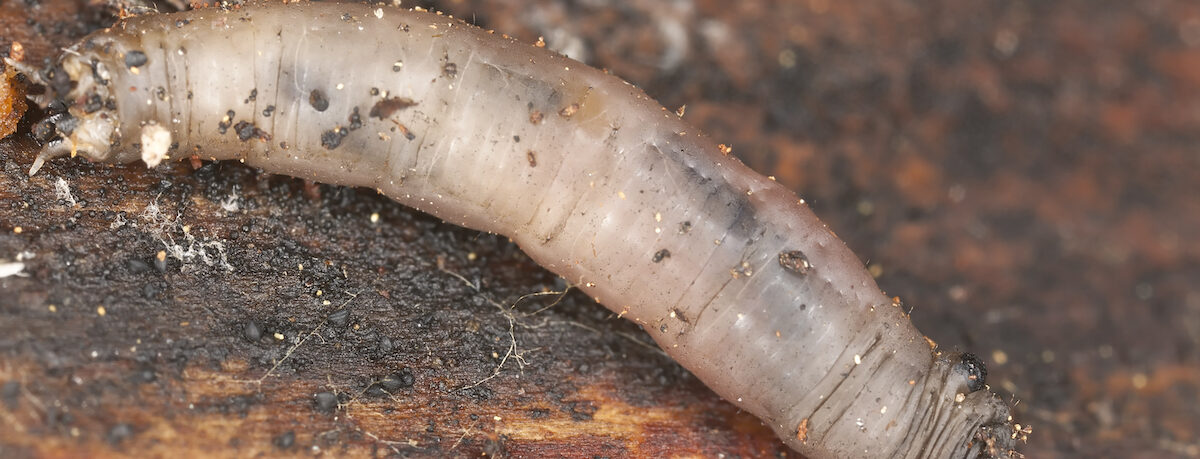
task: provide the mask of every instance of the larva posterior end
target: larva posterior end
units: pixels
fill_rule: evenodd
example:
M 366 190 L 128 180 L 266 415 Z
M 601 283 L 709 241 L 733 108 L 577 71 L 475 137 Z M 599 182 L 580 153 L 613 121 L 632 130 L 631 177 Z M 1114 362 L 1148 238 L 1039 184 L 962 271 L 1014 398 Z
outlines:
M 1015 426 L 1010 422 L 981 425 L 977 428 L 971 441 L 970 451 L 966 457 L 981 459 L 1018 459 L 1025 456 L 1016 450 L 1016 442 L 1025 438 L 1021 434 L 1028 435 L 1029 429 L 1021 429 L 1019 425 Z

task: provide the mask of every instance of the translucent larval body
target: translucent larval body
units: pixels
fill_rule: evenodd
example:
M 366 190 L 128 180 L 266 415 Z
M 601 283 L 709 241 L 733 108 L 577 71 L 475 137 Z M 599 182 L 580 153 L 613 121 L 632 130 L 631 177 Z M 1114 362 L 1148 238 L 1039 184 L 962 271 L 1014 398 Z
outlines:
M 788 444 L 809 457 L 965 457 L 1009 455 L 1014 441 L 1008 405 L 984 388 L 982 364 L 971 356 L 938 352 L 876 284 L 860 262 L 792 191 L 751 170 L 630 84 L 578 62 L 433 13 L 354 4 L 276 3 L 131 18 L 90 36 L 63 55 L 57 67 L 72 84 L 47 83 L 70 108 L 61 139 L 47 146 L 45 158 L 69 148 L 97 161 L 123 162 L 167 156 L 238 160 L 264 170 L 323 182 L 376 189 L 397 201 L 459 225 L 508 236 L 539 263 L 573 283 L 613 311 L 642 325 L 666 352 L 723 397 L 761 418 Z

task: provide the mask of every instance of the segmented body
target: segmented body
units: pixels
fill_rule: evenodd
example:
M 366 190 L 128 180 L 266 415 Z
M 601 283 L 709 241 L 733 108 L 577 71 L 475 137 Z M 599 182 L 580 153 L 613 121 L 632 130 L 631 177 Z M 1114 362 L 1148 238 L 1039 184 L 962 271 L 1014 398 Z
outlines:
M 436 14 L 362 5 L 305 3 L 253 5 L 229 11 L 215 9 L 136 17 L 88 37 L 58 64 L 74 84 L 55 89 L 70 106 L 71 125 L 49 150 L 71 148 L 97 161 L 126 162 L 160 155 L 240 160 L 264 170 L 328 183 L 374 188 L 402 203 L 463 226 L 508 235 L 539 263 L 560 275 L 620 315 L 641 324 L 661 347 L 719 394 L 762 419 L 790 445 L 810 457 L 943 457 L 1009 453 L 1012 441 L 1007 405 L 983 388 L 981 364 L 972 357 L 938 353 L 875 283 L 859 261 L 791 191 L 751 170 L 628 83 L 580 63 Z

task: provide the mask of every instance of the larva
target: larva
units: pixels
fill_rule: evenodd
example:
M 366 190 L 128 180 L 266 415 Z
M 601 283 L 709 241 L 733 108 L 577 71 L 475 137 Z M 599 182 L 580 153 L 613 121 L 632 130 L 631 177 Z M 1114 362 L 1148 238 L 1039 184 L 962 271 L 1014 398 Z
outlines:
M 76 152 L 94 161 L 121 163 L 187 157 L 242 161 L 270 172 L 335 184 L 373 188 L 400 202 L 459 225 L 508 236 L 536 261 L 574 284 L 619 315 L 641 324 L 665 351 L 723 397 L 761 418 L 790 446 L 809 457 L 979 457 L 1012 455 L 1015 436 L 1007 404 L 985 388 L 983 363 L 969 354 L 938 352 L 879 288 L 860 262 L 791 191 L 754 172 L 628 83 L 570 59 L 431 13 L 355 4 L 261 3 L 230 10 L 214 9 L 134 17 L 85 38 L 40 77 L 64 110 L 39 125 L 48 142 L 30 172 L 50 158 Z

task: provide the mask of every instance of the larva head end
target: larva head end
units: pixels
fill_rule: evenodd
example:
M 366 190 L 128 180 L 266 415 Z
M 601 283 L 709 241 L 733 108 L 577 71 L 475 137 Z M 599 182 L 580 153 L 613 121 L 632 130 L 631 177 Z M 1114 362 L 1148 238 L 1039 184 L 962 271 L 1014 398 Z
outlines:
M 31 169 L 31 174 L 36 172 L 46 160 L 63 156 L 80 154 L 91 161 L 113 163 L 130 161 L 137 158 L 125 158 L 112 148 L 120 139 L 115 101 L 110 96 L 110 74 L 100 61 L 71 50 L 67 50 L 56 64 L 38 74 L 36 81 L 45 86 L 47 92 L 41 105 L 51 114 L 34 126 L 34 137 L 45 145 Z
M 69 155 L 71 150 L 68 140 L 59 139 L 45 144 L 30 168 L 29 175 L 32 176 L 38 172 L 47 160 L 51 160 L 60 157 Z

